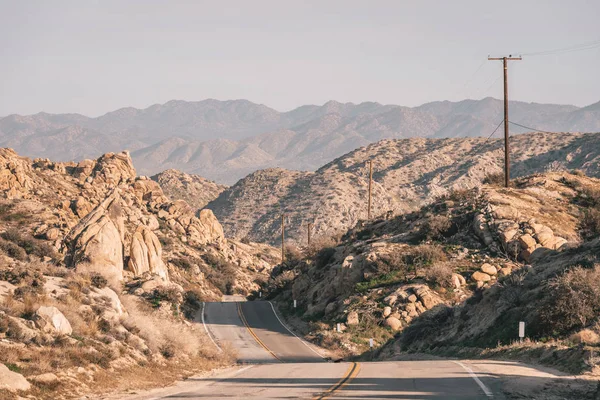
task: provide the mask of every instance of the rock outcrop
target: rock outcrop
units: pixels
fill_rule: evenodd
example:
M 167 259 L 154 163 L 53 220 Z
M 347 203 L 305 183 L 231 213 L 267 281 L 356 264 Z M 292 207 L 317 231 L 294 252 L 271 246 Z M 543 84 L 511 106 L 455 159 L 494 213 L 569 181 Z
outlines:
M 158 238 L 151 230 L 143 226 L 139 226 L 132 237 L 130 248 L 130 257 L 128 263 L 128 267 L 137 276 L 148 272 L 159 276 L 165 280 L 168 280 L 168 273 L 167 268 L 162 259 L 162 248 Z
M 123 280 L 123 252 L 124 224 L 121 213 L 121 208 L 118 202 L 120 198 L 117 190 L 99 205 L 76 226 L 69 233 L 65 239 L 67 249 L 66 264 L 70 267 L 89 272 L 98 272 L 110 279 Z

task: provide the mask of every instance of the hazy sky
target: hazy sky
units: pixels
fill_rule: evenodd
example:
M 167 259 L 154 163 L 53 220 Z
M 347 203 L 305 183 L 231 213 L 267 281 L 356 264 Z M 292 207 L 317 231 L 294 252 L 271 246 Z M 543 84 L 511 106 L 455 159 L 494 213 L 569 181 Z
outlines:
M 354 102 L 373 101 L 413 106 L 433 100 L 502 97 L 501 62 L 485 61 L 488 55 L 528 53 L 562 48 L 600 40 L 600 0 L 571 0 L 509 1 L 461 0 L 417 1 L 297 1 L 285 0 L 263 1 L 147 1 L 58 1 L 0 0 L 0 114 L 48 112 L 79 112 L 93 117 L 124 106 L 145 107 L 170 100 L 233 99 L 245 98 L 284 111 L 303 104 L 321 104 L 331 99 Z M 542 56 L 524 56 L 524 60 L 510 63 L 511 98 L 516 100 L 584 105 L 600 101 L 600 46 L 590 50 Z

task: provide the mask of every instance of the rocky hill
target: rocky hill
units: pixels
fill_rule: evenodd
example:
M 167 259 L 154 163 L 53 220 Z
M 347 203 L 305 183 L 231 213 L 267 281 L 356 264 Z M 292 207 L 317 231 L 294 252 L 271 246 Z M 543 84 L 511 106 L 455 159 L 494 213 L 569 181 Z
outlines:
M 128 152 L 108 153 L 95 160 L 67 163 L 21 157 L 9 149 L 0 149 L 0 367 L 0 398 L 17 398 L 10 391 L 24 390 L 37 398 L 70 398 L 117 389 L 163 384 L 199 370 L 226 364 L 232 360 L 228 351 L 218 355 L 203 333 L 187 321 L 195 318 L 202 301 L 221 298 L 222 294 L 247 293 L 258 288 L 257 282 L 266 278 L 279 253 L 271 247 L 227 239 L 220 224 L 210 210 L 197 211 L 182 200 L 170 200 L 157 182 L 137 175 Z
M 487 184 L 472 190 L 455 190 L 417 211 L 402 214 L 389 220 L 380 219 L 348 231 L 339 241 L 316 243 L 303 252 L 290 252 L 287 262 L 275 268 L 263 291 L 278 304 L 290 323 L 312 340 L 344 356 L 387 359 L 413 353 L 428 353 L 459 357 L 497 357 L 541 362 L 574 373 L 598 369 L 598 359 L 593 355 L 600 340 L 598 320 L 600 274 L 600 180 L 566 172 L 547 172 L 517 179 L 511 189 Z M 518 341 L 518 321 L 525 321 L 527 340 L 522 343 Z M 375 351 L 369 351 L 369 339 L 374 339 Z
M 196 102 L 172 101 L 143 109 L 125 108 L 94 118 L 73 114 L 54 115 L 43 113 L 28 116 L 12 115 L 0 119 L 0 146 L 15 148 L 19 153 L 33 157 L 43 157 L 64 161 L 98 157 L 102 153 L 129 149 L 138 169 L 142 174 L 151 175 L 167 169 L 175 169 L 204 176 L 220 183 L 233 184 L 239 179 L 256 170 L 276 167 L 312 171 L 354 149 L 383 139 L 469 137 L 488 136 L 502 119 L 502 101 L 490 98 L 479 100 L 466 100 L 458 102 L 435 102 L 412 108 L 368 102 L 358 104 L 330 101 L 321 106 L 307 105 L 284 113 L 245 100 L 219 101 L 210 99 Z M 554 132 L 600 132 L 599 103 L 582 108 L 566 105 L 560 105 L 511 102 L 511 120 L 520 124 Z M 521 133 L 526 130 L 512 124 L 511 133 Z
M 195 209 L 199 209 L 203 208 L 211 201 L 217 198 L 227 187 L 206 179 L 200 176 L 187 174 L 176 170 L 166 170 L 150 178 L 158 183 L 168 197 L 175 200 L 185 200 L 189 205 Z
M 273 243 L 280 243 L 281 213 L 285 214 L 286 234 L 289 239 L 299 244 L 306 244 L 306 224 L 313 223 L 313 237 L 328 236 L 345 231 L 367 216 L 368 173 L 367 160 L 374 160 L 373 216 L 393 215 L 413 210 L 452 190 L 471 188 L 480 184 L 487 176 L 503 172 L 503 139 L 462 138 L 434 139 L 414 138 L 416 139 L 385 140 L 354 150 L 313 172 L 301 172 L 273 169 L 255 172 L 224 191 L 218 198 L 207 205 L 222 223 L 226 233 L 234 237 Z M 512 177 L 550 170 L 581 169 L 591 176 L 600 176 L 600 134 L 529 134 L 511 137 Z

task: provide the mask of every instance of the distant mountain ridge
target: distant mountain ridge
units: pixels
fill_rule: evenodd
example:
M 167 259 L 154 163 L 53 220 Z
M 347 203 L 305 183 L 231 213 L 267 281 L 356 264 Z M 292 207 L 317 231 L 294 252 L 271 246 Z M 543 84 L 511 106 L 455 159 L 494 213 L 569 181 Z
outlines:
M 189 173 L 198 174 L 220 183 L 232 184 L 249 173 L 261 169 L 277 167 L 298 170 L 313 170 L 352 150 L 384 139 L 469 137 L 488 136 L 502 119 L 502 101 L 491 98 L 481 100 L 447 101 L 432 102 L 416 107 L 408 107 L 367 102 L 358 104 L 330 101 L 321 106 L 306 105 L 287 112 L 280 112 L 268 107 L 245 100 L 220 101 L 211 99 L 193 102 L 175 100 L 141 109 L 124 108 L 93 118 L 77 114 L 54 114 L 40 113 L 28 116 L 10 115 L 0 119 L 0 147 L 10 147 L 25 155 L 65 161 L 96 157 L 101 154 L 129 149 L 141 174 L 152 175 L 167 169 L 176 169 Z M 515 102 L 510 103 L 512 120 L 526 126 L 556 132 L 600 132 L 600 102 L 582 108 L 566 105 Z M 511 133 L 521 133 L 526 130 L 511 125 Z

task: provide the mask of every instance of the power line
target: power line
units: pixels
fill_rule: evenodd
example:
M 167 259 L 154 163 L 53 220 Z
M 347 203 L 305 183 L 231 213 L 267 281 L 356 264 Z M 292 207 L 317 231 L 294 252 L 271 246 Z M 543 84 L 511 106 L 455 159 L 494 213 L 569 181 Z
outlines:
M 595 48 L 600 47 L 600 39 L 567 47 L 551 50 L 527 53 L 521 53 L 521 55 L 530 56 L 538 56 L 558 54 L 563 54 L 572 52 L 590 50 Z
M 502 124 L 503 124 L 504 120 L 501 120 L 500 122 L 490 135 L 488 136 L 484 142 L 477 147 L 474 151 L 475 153 L 485 146 L 485 145 L 489 140 L 498 130 Z
M 542 133 L 544 133 L 555 134 L 560 132 L 553 132 L 545 131 L 530 127 L 510 121 L 509 122 L 509 123 L 526 129 L 537 132 Z

